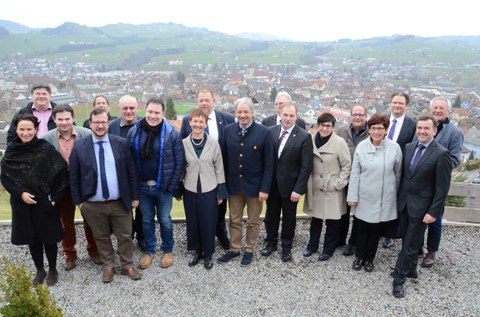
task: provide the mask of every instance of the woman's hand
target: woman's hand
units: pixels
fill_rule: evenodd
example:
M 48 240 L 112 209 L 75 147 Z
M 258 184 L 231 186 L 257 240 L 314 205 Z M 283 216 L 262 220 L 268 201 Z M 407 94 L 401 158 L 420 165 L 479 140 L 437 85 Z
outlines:
M 354 207 L 358 205 L 358 202 L 353 202 L 347 201 L 347 205 L 351 207 Z
M 29 204 L 37 204 L 37 202 L 33 199 L 35 196 L 27 192 L 23 192 L 21 195 L 21 197 L 24 203 Z
M 224 199 L 217 198 L 217 205 L 218 205 L 222 204 L 223 200 Z

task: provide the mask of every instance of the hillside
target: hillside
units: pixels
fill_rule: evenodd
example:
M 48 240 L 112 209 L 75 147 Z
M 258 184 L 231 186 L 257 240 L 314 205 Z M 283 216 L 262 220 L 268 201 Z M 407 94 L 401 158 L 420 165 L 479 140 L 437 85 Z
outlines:
M 60 60 L 64 61 L 107 64 L 122 69 L 152 68 L 172 60 L 179 60 L 186 64 L 248 64 L 252 63 L 285 64 L 291 63 L 302 64 L 316 64 L 322 61 L 320 57 L 334 60 L 338 58 L 374 58 L 379 62 L 394 64 L 425 64 L 440 63 L 455 66 L 462 66 L 480 63 L 480 37 L 453 37 L 423 38 L 410 35 L 400 35 L 351 41 L 346 39 L 335 42 L 294 42 L 280 39 L 270 40 L 264 35 L 233 36 L 218 32 L 212 32 L 203 28 L 190 28 L 176 23 L 160 23 L 140 25 L 122 24 L 114 24 L 101 27 L 89 27 L 69 22 L 54 28 L 35 30 L 7 21 L 0 21 L 0 47 L 0 60 L 15 60 L 19 58 L 41 58 L 54 62 Z

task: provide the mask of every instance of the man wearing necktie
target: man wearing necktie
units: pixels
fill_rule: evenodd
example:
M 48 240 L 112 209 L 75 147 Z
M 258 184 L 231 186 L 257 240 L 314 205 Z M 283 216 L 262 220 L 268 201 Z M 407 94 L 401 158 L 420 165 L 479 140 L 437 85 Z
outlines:
M 393 278 L 393 295 L 399 299 L 405 296 L 404 284 L 407 278 L 416 278 L 418 275 L 417 271 L 418 253 L 423 244 L 423 237 L 428 224 L 435 222 L 436 218 L 441 217 L 445 200 L 449 191 L 452 166 L 448 150 L 434 140 L 437 129 L 437 122 L 432 116 L 424 116 L 418 119 L 416 131 L 418 142 L 413 142 L 406 145 L 403 160 L 402 178 L 397 201 L 403 244 L 396 263 L 395 270 L 392 274 Z
M 390 126 L 387 137 L 399 145 L 404 155 L 404 149 L 406 144 L 412 142 L 415 135 L 416 125 L 416 121 L 407 116 L 406 115 L 409 103 L 409 95 L 403 92 L 396 92 L 391 95 L 390 112 L 391 110 L 390 118 Z M 389 248 L 394 245 L 394 241 L 387 237 L 383 243 L 383 248 Z
M 269 128 L 275 145 L 276 153 L 274 163 L 274 170 L 271 191 L 267 200 L 267 205 L 266 218 L 268 219 L 265 223 L 267 234 L 265 248 L 260 252 L 264 256 L 270 256 L 277 248 L 280 217 L 283 211 L 282 220 L 281 240 L 282 250 L 281 261 L 288 262 L 292 260 L 291 250 L 292 248 L 296 225 L 296 215 L 297 205 L 300 198 L 306 191 L 308 179 L 312 170 L 313 158 L 312 154 L 313 150 L 312 140 L 309 133 L 295 124 L 297 117 L 297 110 L 295 105 L 291 102 L 287 102 L 282 107 L 280 111 L 282 120 L 280 125 Z
M 91 112 L 89 122 L 92 132 L 92 137 L 85 137 L 75 142 L 70 158 L 70 180 L 73 203 L 79 207 L 83 216 L 89 223 L 93 233 L 103 265 L 102 282 L 107 283 L 112 282 L 114 275 L 115 253 L 111 239 L 111 229 L 118 242 L 118 250 L 120 257 L 121 273 L 134 280 L 140 279 L 141 275 L 133 266 L 133 243 L 131 239 L 132 229 L 132 208 L 138 207 L 139 199 L 138 185 L 133 158 L 129 147 L 125 139 L 114 135 L 108 135 L 108 115 L 106 109 L 96 108 Z

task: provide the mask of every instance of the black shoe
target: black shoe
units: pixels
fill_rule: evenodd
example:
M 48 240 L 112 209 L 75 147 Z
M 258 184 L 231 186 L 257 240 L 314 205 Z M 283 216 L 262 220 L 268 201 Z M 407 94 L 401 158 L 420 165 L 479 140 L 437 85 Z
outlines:
M 415 269 L 414 271 L 407 274 L 406 275 L 407 278 L 417 279 L 418 277 L 418 273 Z M 391 271 L 390 275 L 393 279 L 394 277 L 394 272 L 392 272 Z
M 217 259 L 217 262 L 222 263 L 226 263 L 233 259 L 234 258 L 240 256 L 240 254 L 241 253 L 237 252 L 228 251 L 228 252 L 224 254 L 224 255 Z
M 353 262 L 352 269 L 359 271 L 359 269 L 360 271 L 362 267 L 364 263 L 365 262 L 361 259 L 359 258 L 355 258 L 357 259 Z
M 277 250 L 277 247 L 270 244 L 267 244 L 264 249 L 261 250 L 261 255 L 266 257 L 270 256 L 273 252 Z
M 35 289 L 38 285 L 39 284 L 43 284 L 43 282 L 47 275 L 46 271 L 43 268 L 39 270 L 38 269 L 35 276 L 32 281 L 32 285 Z
M 212 256 L 205 256 L 204 259 L 204 268 L 208 270 L 209 270 L 213 267 L 213 263 Z
M 253 253 L 251 252 L 244 252 L 244 254 L 241 261 L 241 266 L 248 266 L 252 263 L 253 257 Z
M 366 261 L 364 265 L 364 270 L 369 273 L 370 273 L 374 270 L 374 266 L 373 262 L 369 261 Z
M 228 238 L 229 237 L 219 238 L 219 241 L 221 245 L 224 250 L 228 251 L 230 247 L 230 242 Z
M 282 254 L 281 258 L 282 262 L 288 262 L 292 260 L 291 250 L 284 249 L 282 250 Z
M 47 285 L 49 286 L 53 286 L 58 282 L 58 278 L 59 274 L 57 270 L 55 268 L 53 269 L 49 269 L 48 274 L 46 280 Z
M 350 256 L 354 254 L 355 253 L 355 249 L 356 249 L 354 245 L 352 245 L 348 244 L 345 248 L 343 252 L 343 255 L 346 256 Z
M 303 253 L 304 258 L 305 257 L 309 257 L 313 255 L 312 254 L 316 251 L 311 250 L 307 248 Z
M 327 254 L 323 254 L 319 256 L 318 261 L 326 261 L 330 259 L 331 257 L 332 256 Z
M 395 286 L 394 287 L 392 293 L 394 297 L 398 298 L 402 298 L 405 297 L 405 291 L 403 285 L 397 285 Z
M 194 252 L 196 253 L 192 255 L 188 263 L 188 266 L 191 267 L 196 266 L 199 262 L 201 258 L 201 253 L 197 252 Z
M 385 238 L 385 239 L 382 245 L 384 249 L 385 248 L 389 248 L 393 247 L 395 243 L 394 244 L 394 240 L 390 238 Z

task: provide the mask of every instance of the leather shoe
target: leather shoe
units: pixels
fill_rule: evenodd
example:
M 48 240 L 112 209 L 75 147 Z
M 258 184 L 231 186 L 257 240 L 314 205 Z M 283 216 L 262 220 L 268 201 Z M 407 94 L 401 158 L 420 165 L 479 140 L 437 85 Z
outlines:
M 423 259 L 421 266 L 425 268 L 429 268 L 433 266 L 435 262 L 435 252 L 428 252 Z
M 234 258 L 240 256 L 240 254 L 239 252 L 235 252 L 229 251 L 223 255 L 219 258 L 217 260 L 218 263 L 226 263 L 230 261 Z
M 199 262 L 201 258 L 201 254 L 197 252 L 195 252 L 191 257 L 188 263 L 188 266 L 191 267 L 196 266 Z
M 418 273 L 415 269 L 414 271 L 407 274 L 406 275 L 407 278 L 411 278 L 416 279 L 418 278 Z M 392 272 L 391 271 L 390 275 L 393 279 L 394 277 L 394 272 Z
M 278 249 L 274 246 L 269 244 L 267 244 L 264 249 L 261 250 L 261 255 L 266 257 L 270 256 L 273 252 L 277 250 Z
M 311 250 L 307 248 L 307 249 L 304 250 L 303 255 L 304 257 L 308 257 L 312 256 L 312 254 L 316 251 Z
M 110 283 L 114 278 L 114 272 L 115 272 L 114 268 L 107 268 L 109 269 L 105 269 L 102 275 L 102 282 L 105 283 Z
M 47 275 L 46 271 L 42 268 L 41 270 L 37 270 L 36 274 L 32 281 L 32 285 L 35 289 L 38 285 L 39 284 L 43 284 L 43 282 L 45 278 Z
M 281 259 L 283 263 L 284 261 L 284 263 L 292 261 L 292 255 L 290 250 L 284 249 L 282 250 L 282 254 Z
M 332 256 L 327 254 L 323 254 L 319 256 L 318 261 L 326 261 L 330 259 L 331 257 Z
M 382 245 L 384 249 L 385 248 L 389 248 L 393 247 L 395 243 L 394 244 L 394 240 L 390 238 L 385 238 L 385 239 Z
M 343 251 L 343 255 L 346 256 L 350 256 L 354 254 L 355 252 L 355 248 L 356 250 L 355 246 L 348 244 Z
M 369 261 L 366 261 L 364 265 L 364 270 L 369 273 L 370 273 L 374 270 L 374 266 L 373 262 Z
M 162 258 L 160 262 L 160 267 L 162 268 L 166 268 L 170 267 L 173 263 L 173 253 L 165 253 Z
M 67 257 L 65 260 L 64 267 L 65 271 L 69 271 L 76 267 L 76 256 L 72 257 Z
M 144 269 L 148 268 L 151 264 L 154 257 L 154 254 L 144 253 L 141 259 L 140 258 L 139 267 L 140 269 Z
M 394 297 L 398 298 L 402 298 L 405 297 L 405 291 L 403 285 L 397 285 L 395 286 L 394 287 L 392 293 Z
M 102 265 L 103 263 L 101 259 L 99 254 L 97 253 L 95 254 L 90 254 L 90 257 L 93 263 L 97 265 Z
M 121 271 L 121 274 L 126 275 L 131 279 L 133 280 L 137 280 L 141 279 L 141 274 L 132 266 L 131 266 L 127 268 L 123 268 Z
M 54 267 L 53 269 L 49 269 L 48 274 L 46 280 L 47 285 L 49 286 L 53 286 L 58 282 L 58 278 L 59 274 L 57 270 Z
M 353 269 L 358 271 L 361 270 L 362 266 L 363 266 L 364 262 L 362 259 L 358 258 L 355 258 L 357 259 L 353 262 L 352 266 L 352 270 Z
M 204 268 L 208 270 L 209 270 L 213 267 L 213 263 L 212 256 L 205 256 L 204 261 Z

